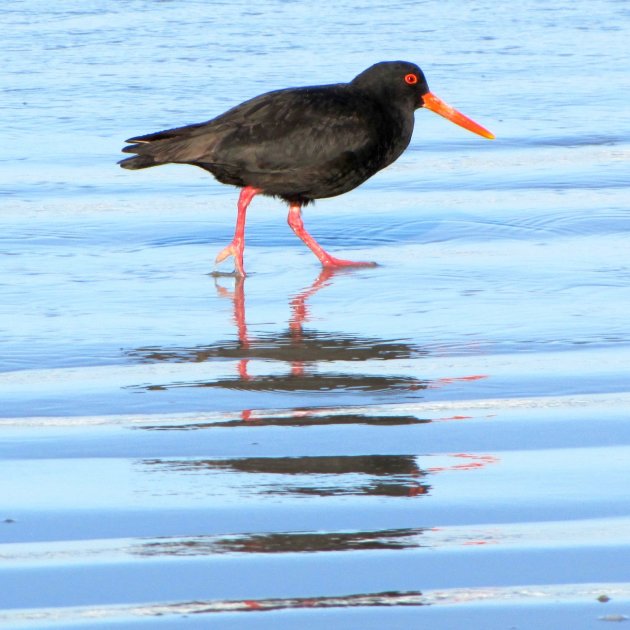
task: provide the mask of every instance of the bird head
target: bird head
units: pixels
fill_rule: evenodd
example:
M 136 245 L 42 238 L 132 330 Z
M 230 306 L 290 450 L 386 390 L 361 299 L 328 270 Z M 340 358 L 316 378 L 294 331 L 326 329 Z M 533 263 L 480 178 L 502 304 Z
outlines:
M 381 62 L 372 66 L 357 76 L 352 83 L 360 87 L 378 89 L 388 94 L 399 101 L 411 103 L 415 109 L 423 107 L 432 111 L 446 118 L 452 122 L 472 132 L 489 139 L 495 139 L 495 135 L 457 110 L 443 101 L 430 91 L 423 72 L 416 64 L 402 61 Z

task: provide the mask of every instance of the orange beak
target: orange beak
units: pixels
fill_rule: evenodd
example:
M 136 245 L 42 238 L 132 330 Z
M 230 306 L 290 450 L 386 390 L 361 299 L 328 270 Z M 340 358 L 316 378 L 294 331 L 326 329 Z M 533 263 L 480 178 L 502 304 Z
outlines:
M 476 123 L 446 103 L 430 92 L 422 95 L 423 106 L 428 109 L 446 118 L 452 122 L 472 132 L 489 139 L 495 139 L 495 135 L 480 125 Z

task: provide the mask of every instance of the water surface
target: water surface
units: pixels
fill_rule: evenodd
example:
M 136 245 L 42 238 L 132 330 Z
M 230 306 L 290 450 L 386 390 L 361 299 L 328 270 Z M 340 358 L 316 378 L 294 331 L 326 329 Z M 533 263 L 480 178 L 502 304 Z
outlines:
M 108 6 L 27 0 L 0 9 L 6 39 L 0 52 L 5 126 L 0 168 L 0 331 L 0 542 L 2 627 L 170 627 L 271 628 L 548 627 L 595 628 L 630 615 L 629 559 L 630 383 L 630 301 L 628 160 L 630 156 L 626 35 L 630 11 L 616 1 L 522 4 L 403 2 L 369 9 L 351 1 L 325 6 L 309 2 L 133 2 Z M 248 217 L 245 281 L 211 264 L 234 230 L 236 192 L 190 167 L 171 166 L 129 174 L 114 165 L 125 137 L 207 119 L 245 99 L 272 88 L 348 80 L 376 60 L 410 59 L 422 65 L 433 91 L 497 133 L 490 143 L 421 110 L 411 146 L 399 161 L 350 194 L 317 203 L 305 211 L 306 226 L 334 254 L 379 262 L 378 268 L 326 273 L 286 226 L 283 203 L 256 197 Z

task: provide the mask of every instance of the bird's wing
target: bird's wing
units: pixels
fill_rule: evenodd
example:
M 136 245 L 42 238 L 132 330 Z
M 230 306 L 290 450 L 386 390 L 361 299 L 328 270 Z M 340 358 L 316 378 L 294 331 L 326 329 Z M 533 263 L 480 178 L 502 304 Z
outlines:
M 227 113 L 215 121 L 221 126 L 221 138 L 209 153 L 210 158 L 228 164 L 246 164 L 251 171 L 264 172 L 282 171 L 320 164 L 326 164 L 337 159 L 341 153 L 362 153 L 371 149 L 378 144 L 378 114 L 371 103 L 357 103 L 356 98 L 350 99 L 342 87 L 327 86 L 323 88 L 309 88 L 285 90 L 265 95 Z
M 290 89 L 267 93 L 246 102 L 207 122 L 136 137 L 127 140 L 133 145 L 122 150 L 126 152 L 152 156 L 157 163 L 178 162 L 201 164 L 223 164 L 245 169 L 251 172 L 271 172 L 329 163 L 338 158 L 340 152 L 363 153 L 378 144 L 379 119 L 373 104 L 350 98 L 343 85 Z

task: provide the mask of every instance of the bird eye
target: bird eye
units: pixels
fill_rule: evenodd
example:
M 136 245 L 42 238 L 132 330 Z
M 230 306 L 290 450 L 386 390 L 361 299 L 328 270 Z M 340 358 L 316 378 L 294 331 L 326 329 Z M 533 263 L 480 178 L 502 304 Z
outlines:
M 415 74 L 411 73 L 408 73 L 404 78 L 405 82 L 410 85 L 414 85 L 418 82 L 418 78 Z

